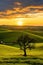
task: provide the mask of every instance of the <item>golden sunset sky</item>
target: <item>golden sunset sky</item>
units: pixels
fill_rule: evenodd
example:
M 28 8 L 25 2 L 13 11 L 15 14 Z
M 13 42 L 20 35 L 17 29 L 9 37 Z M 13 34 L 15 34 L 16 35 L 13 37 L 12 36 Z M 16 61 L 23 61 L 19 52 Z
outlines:
M 21 22 L 22 26 L 26 26 L 24 25 L 28 26 L 26 25 L 33 26 L 43 26 L 43 15 L 40 15 L 43 13 L 39 14 L 35 15 L 37 14 L 32 15 L 34 14 L 28 15 L 31 16 L 26 18 L 26 17 L 21 18 L 23 17 L 19 18 L 0 18 L 0 25 L 15 25 L 15 26 L 19 25 L 19 22 Z
M 3 0 L 1 1 L 0 2 L 0 6 L 1 4 L 0 9 L 0 25 L 9 25 L 22 26 L 43 26 L 43 1 L 41 0 L 40 1 L 38 0 L 39 1 L 35 0 L 28 0 L 30 1 L 26 0 L 5 0 L 7 1 Z M 3 5 L 2 6 L 2 4 L 3 4 Z

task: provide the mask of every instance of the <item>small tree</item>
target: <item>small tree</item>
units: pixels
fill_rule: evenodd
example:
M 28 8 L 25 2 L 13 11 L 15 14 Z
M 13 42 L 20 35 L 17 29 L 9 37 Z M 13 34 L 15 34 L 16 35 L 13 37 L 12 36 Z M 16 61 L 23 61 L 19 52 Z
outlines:
M 27 48 L 31 49 L 34 48 L 34 44 L 31 44 L 35 42 L 35 40 L 31 38 L 26 34 L 24 35 L 22 35 L 18 38 L 17 43 L 19 44 L 20 48 L 20 49 L 24 51 L 24 56 L 28 55 L 26 54 L 26 50 Z

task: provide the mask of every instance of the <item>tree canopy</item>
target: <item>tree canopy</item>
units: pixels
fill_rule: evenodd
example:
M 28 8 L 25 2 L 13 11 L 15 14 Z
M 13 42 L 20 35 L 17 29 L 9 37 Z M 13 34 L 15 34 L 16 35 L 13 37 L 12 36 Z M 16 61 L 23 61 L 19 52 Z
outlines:
M 27 34 L 23 35 L 22 35 L 18 38 L 17 42 L 19 45 L 21 50 L 22 49 L 24 52 L 24 56 L 28 55 L 26 54 L 26 50 L 27 48 L 31 49 L 34 48 L 34 44 L 32 44 L 36 41 Z

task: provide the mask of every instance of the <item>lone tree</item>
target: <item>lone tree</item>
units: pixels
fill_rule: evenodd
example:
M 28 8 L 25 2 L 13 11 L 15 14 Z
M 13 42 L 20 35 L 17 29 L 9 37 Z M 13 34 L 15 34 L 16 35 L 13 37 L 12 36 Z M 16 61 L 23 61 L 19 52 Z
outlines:
M 28 48 L 31 50 L 33 47 L 34 49 L 34 44 L 32 44 L 36 41 L 35 40 L 29 37 L 28 34 L 24 34 L 26 35 L 22 35 L 18 38 L 17 43 L 18 45 L 19 43 L 20 49 L 24 51 L 24 56 L 27 56 L 26 51 L 27 47 Z

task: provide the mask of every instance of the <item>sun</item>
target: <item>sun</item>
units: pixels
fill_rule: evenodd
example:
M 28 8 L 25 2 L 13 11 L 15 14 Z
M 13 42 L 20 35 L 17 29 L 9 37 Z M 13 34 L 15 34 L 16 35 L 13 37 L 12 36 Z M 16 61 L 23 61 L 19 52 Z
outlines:
M 16 21 L 16 25 L 19 26 L 23 26 L 23 19 L 21 18 L 17 18 Z
M 24 25 L 23 24 L 23 22 L 22 21 L 18 21 L 17 25 L 18 24 L 20 26 Z
M 23 26 L 24 25 L 23 20 L 23 18 L 16 18 L 15 21 L 16 21 L 16 25 L 19 26 Z

